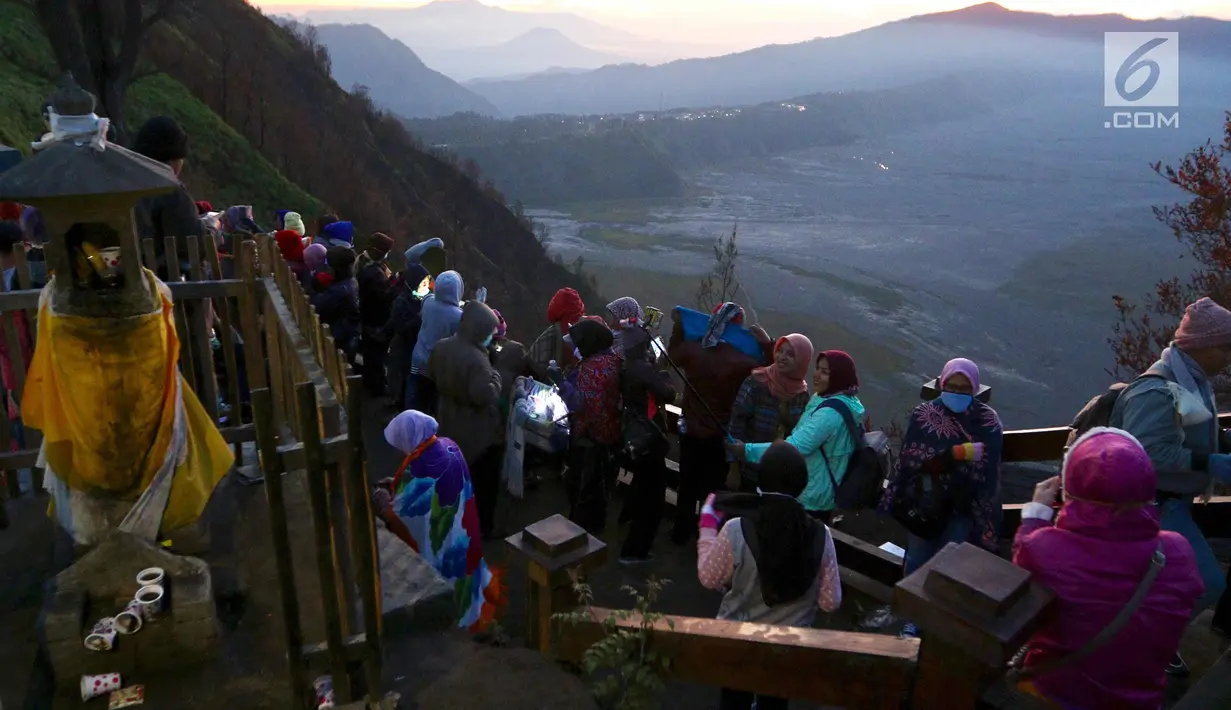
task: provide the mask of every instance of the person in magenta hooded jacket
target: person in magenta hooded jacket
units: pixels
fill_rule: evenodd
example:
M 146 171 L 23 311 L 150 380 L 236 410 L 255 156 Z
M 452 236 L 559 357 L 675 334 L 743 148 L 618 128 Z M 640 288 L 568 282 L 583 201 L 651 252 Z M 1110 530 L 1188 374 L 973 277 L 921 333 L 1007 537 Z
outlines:
M 1083 659 L 1028 677 L 1027 689 L 1066 710 L 1157 710 L 1162 707 L 1166 682 L 1165 670 L 1176 652 L 1190 618 L 1194 602 L 1205 590 L 1191 545 L 1178 533 L 1162 531 L 1154 499 L 1157 483 L 1154 468 L 1142 445 L 1128 432 L 1098 426 L 1079 438 L 1065 456 L 1061 475 L 1038 484 L 1033 501 L 1025 506 L 1014 543 L 1013 562 L 1032 574 L 1034 581 L 1054 591 L 1057 598 L 1048 622 L 1028 641 L 1024 673 L 1078 651 L 1113 620 L 1133 595 L 1149 569 L 1154 552 L 1161 550 L 1166 562 L 1141 605 L 1116 637 Z M 1064 502 L 1053 526 L 1049 523 L 1062 488 Z

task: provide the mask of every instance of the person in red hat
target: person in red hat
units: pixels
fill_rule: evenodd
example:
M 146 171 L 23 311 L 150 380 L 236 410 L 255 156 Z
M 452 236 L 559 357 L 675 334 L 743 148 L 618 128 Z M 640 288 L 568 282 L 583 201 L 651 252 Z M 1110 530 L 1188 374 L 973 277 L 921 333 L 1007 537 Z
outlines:
M 562 369 L 577 364 L 577 359 L 573 353 L 573 348 L 568 339 L 570 328 L 585 317 L 585 304 L 577 291 L 571 288 L 562 288 L 555 293 L 549 303 L 546 314 L 549 325 L 530 346 L 529 359 L 537 377 L 542 381 L 547 381 L 549 363 L 554 360 Z

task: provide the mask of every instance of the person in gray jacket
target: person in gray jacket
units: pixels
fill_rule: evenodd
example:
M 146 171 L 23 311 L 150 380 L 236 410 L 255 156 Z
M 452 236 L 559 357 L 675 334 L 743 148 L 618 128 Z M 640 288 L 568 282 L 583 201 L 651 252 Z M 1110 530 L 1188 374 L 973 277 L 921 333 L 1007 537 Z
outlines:
M 469 468 L 476 498 L 481 531 L 484 538 L 490 538 L 493 532 L 503 450 L 499 444 L 504 425 L 499 406 L 502 389 L 500 375 L 492 364 L 488 350 L 498 326 L 498 318 L 491 308 L 479 301 L 467 301 L 456 335 L 441 340 L 433 350 L 427 365 L 427 375 L 435 384 L 438 395 L 436 418 L 439 424 L 439 435 L 453 440 L 459 446 Z
M 421 311 L 422 325 L 411 357 L 411 369 L 410 396 L 412 408 L 434 416 L 436 391 L 433 380 L 427 373 L 428 362 L 433 350 L 439 341 L 457 333 L 462 314 L 460 301 L 464 292 L 464 283 L 461 275 L 454 271 L 446 271 L 440 275 L 435 284 L 435 290 L 424 299 Z
M 1218 409 L 1210 380 L 1231 366 L 1231 312 L 1207 297 L 1189 305 L 1171 344 L 1156 363 L 1123 390 L 1113 407 L 1109 425 L 1132 433 L 1147 451 L 1157 472 L 1157 502 L 1162 528 L 1182 535 L 1191 543 L 1206 591 L 1194 607 L 1194 616 L 1215 603 L 1227 588 L 1224 575 L 1214 553 L 1191 516 L 1194 498 L 1210 494 L 1213 481 L 1231 483 L 1231 454 L 1231 445 L 1218 424 Z M 1167 672 L 1181 676 L 1188 670 L 1178 654 Z

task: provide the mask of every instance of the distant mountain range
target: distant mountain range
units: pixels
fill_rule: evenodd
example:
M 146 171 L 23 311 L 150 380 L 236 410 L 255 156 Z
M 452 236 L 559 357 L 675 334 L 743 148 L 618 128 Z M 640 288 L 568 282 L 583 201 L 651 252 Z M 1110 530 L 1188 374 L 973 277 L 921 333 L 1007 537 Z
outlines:
M 1181 36 L 1183 80 L 1189 82 L 1204 78 L 1203 61 L 1231 62 L 1231 22 L 1203 18 L 1139 21 L 1116 15 L 1066 17 L 1011 11 L 991 2 L 957 11 L 914 17 L 846 35 L 786 45 L 773 45 L 719 57 L 681 60 L 657 66 L 633 65 L 609 66 L 581 74 L 539 75 L 520 80 L 477 84 L 473 88 L 495 104 L 505 116 L 545 113 L 588 114 L 621 113 L 687 106 L 744 105 L 825 91 L 885 89 L 975 71 L 1009 80 L 1015 77 L 1036 78 L 1051 73 L 1093 85 L 1103 80 L 1102 38 L 1105 31 L 1178 31 Z
M 426 47 L 420 49 L 419 54 L 427 64 L 458 81 L 467 81 L 475 79 L 531 75 L 557 68 L 568 70 L 585 70 L 627 62 L 626 58 L 616 54 L 592 49 L 576 42 L 556 28 L 537 27 L 506 42 L 492 46 L 442 49 Z
M 325 24 L 317 26 L 319 40 L 328 48 L 332 63 L 332 75 L 341 87 L 349 91 L 358 83 L 369 88 L 369 97 L 379 106 L 407 118 L 431 118 L 450 115 L 459 112 L 472 112 L 495 117 L 500 114 L 492 103 L 441 73 L 430 68 L 406 45 L 389 37 L 373 26 L 359 25 Z
M 485 5 L 477 0 L 437 0 L 424 6 L 412 8 L 334 8 L 308 11 L 304 16 L 312 23 L 358 23 L 371 24 L 411 47 L 434 66 L 428 58 L 434 50 L 452 50 L 499 45 L 541 28 L 556 30 L 581 46 L 647 63 L 659 63 L 684 57 L 713 56 L 731 50 L 727 47 L 699 45 L 650 39 L 567 12 L 531 12 L 513 11 Z M 479 75 L 490 76 L 518 73 L 502 71 L 499 66 L 484 71 Z M 543 65 L 539 69 L 567 65 L 557 61 Z

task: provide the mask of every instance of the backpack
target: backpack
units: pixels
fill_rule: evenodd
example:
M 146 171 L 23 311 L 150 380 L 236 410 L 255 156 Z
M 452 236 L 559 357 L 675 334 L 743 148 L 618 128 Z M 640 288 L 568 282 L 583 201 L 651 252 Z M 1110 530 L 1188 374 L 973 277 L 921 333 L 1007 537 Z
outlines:
M 842 510 L 854 512 L 866 508 L 875 508 L 879 501 L 885 478 L 891 469 L 889 439 L 882 431 L 866 432 L 856 423 L 852 412 L 846 404 L 836 399 L 828 399 L 822 403 L 818 409 L 831 408 L 839 413 L 855 446 L 841 480 L 836 479 L 823 448 L 818 449 L 825 463 L 833 486 L 835 507 Z
M 1126 390 L 1130 383 L 1119 382 L 1112 385 L 1103 393 L 1091 399 L 1078 413 L 1069 425 L 1071 429 L 1064 448 L 1066 453 L 1080 437 L 1093 428 L 1109 426 L 1114 407 L 1120 395 Z M 1158 374 L 1146 373 L 1132 381 L 1150 377 L 1161 378 Z

